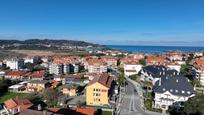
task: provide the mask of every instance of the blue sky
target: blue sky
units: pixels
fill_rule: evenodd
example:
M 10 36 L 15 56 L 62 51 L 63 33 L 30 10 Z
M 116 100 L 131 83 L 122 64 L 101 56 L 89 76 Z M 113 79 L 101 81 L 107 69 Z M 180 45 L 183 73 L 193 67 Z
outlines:
M 204 0 L 0 0 L 0 39 L 24 39 L 37 38 L 64 39 L 81 40 L 95 43 L 106 44 L 138 45 L 181 45 L 204 46 Z

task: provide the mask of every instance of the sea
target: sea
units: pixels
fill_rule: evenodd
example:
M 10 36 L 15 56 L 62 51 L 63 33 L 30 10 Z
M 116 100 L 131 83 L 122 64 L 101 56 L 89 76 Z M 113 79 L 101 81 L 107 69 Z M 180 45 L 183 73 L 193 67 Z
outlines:
M 165 53 L 171 51 L 175 51 L 190 52 L 200 51 L 204 51 L 204 47 L 200 47 L 188 46 L 136 46 L 120 45 L 107 45 L 106 47 L 113 49 L 124 51 L 129 52 L 138 52 L 145 53 L 156 54 L 160 54 Z

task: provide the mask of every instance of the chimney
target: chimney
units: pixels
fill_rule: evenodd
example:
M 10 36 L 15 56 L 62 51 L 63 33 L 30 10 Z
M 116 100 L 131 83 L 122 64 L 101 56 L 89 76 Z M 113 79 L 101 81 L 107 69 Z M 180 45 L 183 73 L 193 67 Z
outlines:
M 42 110 L 41 104 L 38 104 L 37 110 L 40 111 Z
M 159 86 L 161 86 L 161 76 L 159 79 Z

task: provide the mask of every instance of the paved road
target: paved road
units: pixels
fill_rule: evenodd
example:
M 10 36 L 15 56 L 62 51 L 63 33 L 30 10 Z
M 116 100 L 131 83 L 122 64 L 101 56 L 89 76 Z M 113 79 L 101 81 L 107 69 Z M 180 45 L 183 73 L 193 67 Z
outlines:
M 137 94 L 139 93 L 135 90 L 135 88 L 136 90 L 135 85 L 128 81 L 128 85 L 127 83 L 125 94 L 122 100 L 122 103 L 120 104 L 119 105 L 120 114 L 118 115 L 160 115 L 160 113 L 157 113 L 146 111 L 142 108 L 142 104 L 143 105 L 141 100 L 143 99 Z
M 128 81 L 128 85 L 126 87 L 125 96 L 124 96 L 121 104 L 120 105 L 120 115 L 143 115 L 144 113 L 144 112 L 140 105 L 141 105 L 141 104 L 138 93 L 136 92 L 138 91 L 135 91 L 134 85 L 129 82 Z

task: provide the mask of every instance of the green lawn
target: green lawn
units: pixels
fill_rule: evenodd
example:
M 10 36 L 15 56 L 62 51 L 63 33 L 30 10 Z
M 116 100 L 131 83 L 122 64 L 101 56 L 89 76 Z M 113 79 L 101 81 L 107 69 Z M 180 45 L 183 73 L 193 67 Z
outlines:
M 21 98 L 29 94 L 22 93 L 18 93 L 8 92 L 6 93 L 1 96 L 0 97 L 0 103 L 2 103 L 7 100 L 11 98 L 16 98 L 17 97 Z
M 112 115 L 112 112 L 108 111 L 102 111 L 102 115 Z

